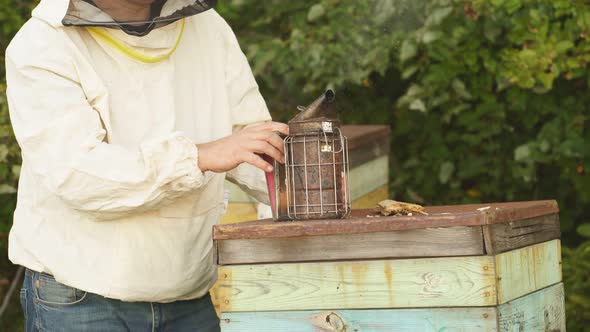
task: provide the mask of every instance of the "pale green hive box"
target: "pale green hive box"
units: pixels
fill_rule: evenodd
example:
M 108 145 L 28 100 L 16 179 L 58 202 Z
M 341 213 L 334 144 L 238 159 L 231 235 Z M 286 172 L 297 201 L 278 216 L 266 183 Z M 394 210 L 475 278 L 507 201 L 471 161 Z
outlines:
M 355 210 L 351 219 L 277 223 L 269 220 L 215 226 L 214 233 L 220 267 L 219 281 L 216 296 L 220 305 L 222 331 L 389 331 L 565 331 L 564 294 L 562 281 L 559 221 L 557 204 L 553 201 L 528 202 L 438 207 L 427 207 L 428 216 L 367 217 L 368 211 Z

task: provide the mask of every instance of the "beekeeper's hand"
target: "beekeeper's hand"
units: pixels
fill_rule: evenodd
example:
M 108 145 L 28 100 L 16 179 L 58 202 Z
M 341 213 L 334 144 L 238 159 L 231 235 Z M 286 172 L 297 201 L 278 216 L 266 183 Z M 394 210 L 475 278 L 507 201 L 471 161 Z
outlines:
M 239 131 L 230 136 L 208 143 L 197 145 L 198 151 L 198 165 L 201 171 L 224 172 L 231 170 L 243 163 L 248 163 L 266 172 L 272 171 L 273 167 L 261 158 L 260 154 L 265 154 L 284 164 L 284 149 L 283 140 L 274 132 L 279 132 L 288 136 L 288 125 L 276 122 L 269 122 L 263 124 L 252 126 Z

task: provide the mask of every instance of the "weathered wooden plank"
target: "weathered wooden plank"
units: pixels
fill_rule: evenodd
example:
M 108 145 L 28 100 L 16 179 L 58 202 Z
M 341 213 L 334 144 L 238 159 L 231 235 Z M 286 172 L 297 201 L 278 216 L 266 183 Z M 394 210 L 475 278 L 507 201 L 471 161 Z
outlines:
M 484 224 L 490 224 L 501 223 L 531 218 L 549 214 L 554 214 L 560 212 L 556 200 L 545 200 L 542 201 L 508 202 L 504 203 L 476 204 L 432 207 L 427 210 L 432 213 L 450 212 L 455 213 L 459 213 L 477 211 L 485 216 Z
M 560 238 L 559 214 L 551 214 L 532 218 L 504 223 L 488 225 L 484 226 L 484 233 L 486 250 L 488 254 L 496 254 L 538 243 Z
M 353 210 L 351 218 L 344 220 L 339 219 L 281 222 L 274 222 L 268 219 L 242 223 L 238 224 L 218 225 L 214 227 L 213 238 L 217 240 L 228 239 L 252 239 L 311 236 L 341 234 L 349 234 L 379 232 L 425 228 L 430 227 L 434 228 L 458 226 L 480 226 L 484 220 L 484 216 L 475 213 L 463 214 L 442 214 L 423 216 L 382 217 L 376 218 L 367 216 L 373 210 Z
M 389 232 L 348 234 L 291 238 L 252 239 L 222 240 L 218 241 L 218 259 L 220 265 L 264 263 L 342 260 L 417 257 L 463 256 L 472 255 L 484 255 L 481 226 L 473 227 L 458 227 L 421 229 Z
M 354 168 L 370 161 L 378 158 L 384 156 L 388 156 L 390 152 L 390 139 L 387 135 L 387 137 L 377 138 L 376 140 L 367 142 L 364 144 L 354 149 L 349 149 L 349 167 Z
M 349 150 L 354 150 L 362 146 L 370 143 L 376 141 L 380 141 L 387 138 L 388 139 L 390 135 L 390 127 L 385 125 L 343 125 L 342 128 L 343 135 L 347 137 Z
M 222 225 L 214 227 L 214 239 L 230 239 L 292 237 L 322 235 L 382 232 L 433 227 L 470 226 L 478 226 L 502 221 L 507 222 L 535 217 L 541 215 L 554 214 L 558 211 L 555 201 L 540 201 L 536 202 L 502 203 L 461 206 L 433 207 L 427 207 L 426 211 L 431 215 L 423 216 L 412 216 L 368 218 L 366 214 L 371 211 L 359 210 L 353 211 L 353 215 L 348 220 L 319 220 L 300 222 L 275 223 L 270 220 L 242 223 L 238 225 Z
M 542 243 L 500 254 L 495 256 L 496 272 L 498 283 L 497 288 L 498 304 L 502 304 L 545 287 L 558 283 L 562 280 L 561 265 L 561 253 L 560 240 L 553 240 Z
M 565 331 L 564 296 L 563 284 L 560 283 L 496 307 L 483 307 L 404 309 L 356 310 L 302 311 L 240 312 L 223 313 L 221 317 L 221 328 L 223 332 L 244 331 L 286 331 L 301 332 L 324 331 L 362 331 L 366 332 L 405 331 Z
M 499 306 L 498 311 L 499 331 L 566 331 L 565 309 L 564 302 L 564 288 L 562 283 L 560 283 Z
M 266 331 L 312 332 L 321 331 L 348 331 L 377 332 L 406 331 L 410 332 L 421 331 L 497 331 L 496 324 L 496 309 L 492 307 L 484 307 L 480 308 L 458 308 L 372 310 L 308 311 L 222 313 L 220 327 L 223 332 Z
M 495 281 L 493 257 L 487 256 L 457 257 L 343 262 L 221 266 L 219 276 L 219 294 L 222 312 L 294 310 L 313 310 L 387 308 L 435 307 L 448 306 L 486 306 L 495 304 Z

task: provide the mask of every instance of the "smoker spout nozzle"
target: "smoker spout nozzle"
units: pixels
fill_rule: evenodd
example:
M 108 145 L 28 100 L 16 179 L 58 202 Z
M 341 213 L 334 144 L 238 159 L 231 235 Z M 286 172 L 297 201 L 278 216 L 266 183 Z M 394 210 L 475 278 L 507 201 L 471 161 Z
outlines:
M 306 107 L 297 107 L 301 112 L 290 121 L 288 122 L 295 122 L 309 120 L 319 118 L 329 118 L 333 119 L 336 118 L 336 113 L 332 104 L 335 100 L 335 92 L 330 89 L 323 94 L 309 105 Z
M 329 102 L 331 103 L 332 102 L 335 100 L 335 92 L 333 90 L 329 89 L 324 93 L 324 95 L 325 99 Z

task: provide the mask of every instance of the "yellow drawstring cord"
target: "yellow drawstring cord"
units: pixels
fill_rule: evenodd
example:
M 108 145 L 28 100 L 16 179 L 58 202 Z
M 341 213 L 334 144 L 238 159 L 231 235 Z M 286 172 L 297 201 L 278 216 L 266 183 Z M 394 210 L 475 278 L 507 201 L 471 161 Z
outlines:
M 185 19 L 182 19 L 180 32 L 176 41 L 172 49 L 167 53 L 163 55 L 155 57 L 151 57 L 134 50 L 131 48 L 123 44 L 108 34 L 103 30 L 96 27 L 87 27 L 87 30 L 95 37 L 103 41 L 112 47 L 131 58 L 146 63 L 156 63 L 166 59 L 170 57 L 174 53 L 178 46 L 182 38 L 184 30 L 185 24 Z

